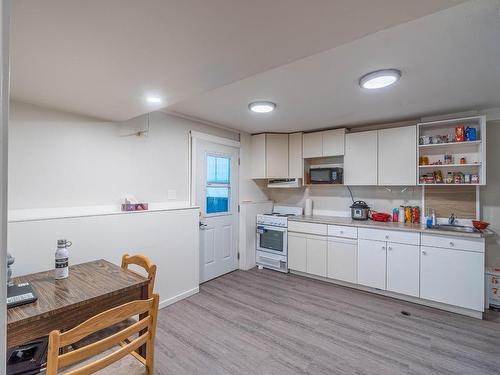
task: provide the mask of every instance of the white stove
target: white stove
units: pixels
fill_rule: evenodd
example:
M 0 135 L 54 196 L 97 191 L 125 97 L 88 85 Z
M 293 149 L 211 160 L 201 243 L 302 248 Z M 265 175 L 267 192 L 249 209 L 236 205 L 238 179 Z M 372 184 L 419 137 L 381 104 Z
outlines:
M 256 242 L 256 262 L 260 269 L 267 268 L 287 273 L 288 272 L 287 239 L 287 235 L 288 217 L 298 215 L 302 215 L 303 210 L 302 207 L 284 206 L 274 206 L 273 212 L 268 214 L 259 214 L 256 218 L 257 227 Z

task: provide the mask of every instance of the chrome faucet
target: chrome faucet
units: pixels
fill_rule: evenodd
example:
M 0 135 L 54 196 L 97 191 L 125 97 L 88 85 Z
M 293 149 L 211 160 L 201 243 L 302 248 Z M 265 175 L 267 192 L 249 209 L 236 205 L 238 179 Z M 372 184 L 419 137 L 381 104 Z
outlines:
M 451 225 L 455 225 L 456 219 L 455 215 L 453 212 L 450 217 L 448 219 L 448 224 Z

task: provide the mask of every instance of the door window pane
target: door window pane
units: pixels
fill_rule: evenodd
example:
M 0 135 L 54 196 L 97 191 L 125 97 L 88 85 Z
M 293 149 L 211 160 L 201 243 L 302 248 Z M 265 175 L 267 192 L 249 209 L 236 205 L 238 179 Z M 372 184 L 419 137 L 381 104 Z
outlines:
M 221 213 L 225 213 L 229 212 L 229 195 L 230 187 L 212 187 L 208 186 L 206 190 L 206 210 L 207 214 Z
M 230 174 L 230 158 L 208 155 L 207 158 L 207 183 L 229 184 Z

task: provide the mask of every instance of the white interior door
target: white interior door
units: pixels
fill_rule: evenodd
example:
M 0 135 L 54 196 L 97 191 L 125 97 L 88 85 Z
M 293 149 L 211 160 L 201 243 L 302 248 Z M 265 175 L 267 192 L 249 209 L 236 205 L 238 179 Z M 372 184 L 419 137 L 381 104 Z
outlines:
M 234 147 L 203 139 L 198 139 L 193 144 L 193 162 L 194 174 L 193 183 L 195 204 L 200 206 L 200 282 L 204 282 L 237 269 L 238 265 L 237 253 L 238 239 L 238 165 L 239 149 Z

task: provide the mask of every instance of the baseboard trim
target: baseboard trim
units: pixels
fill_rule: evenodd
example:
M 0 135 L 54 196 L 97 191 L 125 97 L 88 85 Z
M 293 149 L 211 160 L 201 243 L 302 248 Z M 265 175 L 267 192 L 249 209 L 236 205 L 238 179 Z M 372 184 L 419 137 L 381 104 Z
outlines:
M 417 304 L 442 310 L 478 319 L 483 319 L 483 312 L 437 302 L 427 300 L 415 297 L 403 295 L 398 293 L 391 292 L 363 286 L 358 284 L 354 284 L 324 277 L 310 274 L 299 271 L 290 270 L 290 273 L 338 285 L 362 291 L 380 295 Z
M 198 287 L 188 290 L 177 295 L 162 301 L 158 304 L 160 309 L 164 308 L 181 300 L 191 296 L 195 294 L 199 293 L 199 285 Z

